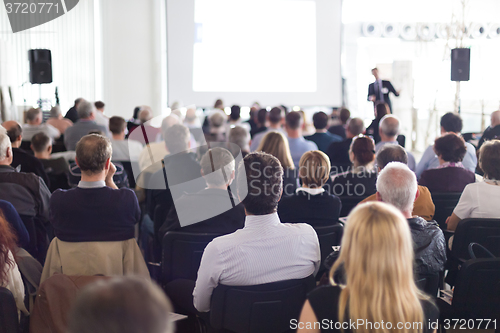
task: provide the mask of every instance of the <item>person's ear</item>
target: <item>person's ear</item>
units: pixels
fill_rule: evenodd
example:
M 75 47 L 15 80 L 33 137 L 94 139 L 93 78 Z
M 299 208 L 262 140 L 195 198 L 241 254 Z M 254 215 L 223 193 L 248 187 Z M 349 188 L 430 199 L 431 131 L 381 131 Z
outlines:
M 48 153 L 51 154 L 52 153 L 52 149 L 53 149 L 52 145 L 49 145 L 47 149 Z
M 376 200 L 382 202 L 383 201 L 380 193 L 377 191 L 376 194 Z
M 420 195 L 420 191 L 418 187 L 417 186 L 417 191 L 415 197 L 415 202 L 417 200 Z
M 105 170 L 108 171 L 110 167 L 111 163 L 111 157 L 107 159 L 105 165 Z
M 75 161 L 76 165 L 80 168 L 79 162 L 78 161 L 75 155 Z
M 22 141 L 22 135 L 19 135 L 16 139 L 16 143 L 18 141 Z
M 355 156 L 353 152 L 351 151 L 349 151 L 349 158 L 352 163 L 354 163 L 355 159 Z

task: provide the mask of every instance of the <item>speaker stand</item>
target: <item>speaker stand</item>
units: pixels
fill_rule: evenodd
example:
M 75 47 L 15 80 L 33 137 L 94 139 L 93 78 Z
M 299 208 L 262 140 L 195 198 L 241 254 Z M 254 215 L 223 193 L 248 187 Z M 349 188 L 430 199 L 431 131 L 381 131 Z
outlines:
M 42 91 L 41 84 L 38 84 L 39 88 L 39 95 L 38 106 L 41 110 L 42 106 Z

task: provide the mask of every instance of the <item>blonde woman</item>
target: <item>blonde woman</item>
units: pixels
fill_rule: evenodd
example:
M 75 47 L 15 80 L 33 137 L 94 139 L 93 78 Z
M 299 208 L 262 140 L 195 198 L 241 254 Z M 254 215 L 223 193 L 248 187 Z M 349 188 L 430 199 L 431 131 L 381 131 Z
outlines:
M 294 194 L 298 186 L 298 178 L 297 171 L 294 166 L 289 147 L 288 140 L 283 133 L 272 131 L 264 135 L 256 151 L 261 151 L 274 156 L 279 160 L 283 168 L 284 173 L 283 186 L 283 196 L 289 196 Z
M 340 256 L 330 271 L 330 280 L 333 285 L 318 288 L 309 294 L 304 306 L 298 324 L 298 333 L 340 332 L 343 324 L 342 332 L 352 332 L 350 323 L 365 323 L 354 327 L 357 333 L 375 333 L 384 332 L 421 333 L 435 331 L 434 325 L 439 317 L 439 311 L 429 298 L 420 292 L 414 282 L 412 238 L 407 221 L 397 209 L 387 204 L 379 202 L 373 202 L 360 205 L 353 210 L 347 220 Z M 343 265 L 345 285 L 337 285 L 333 274 Z
M 282 222 L 291 223 L 307 223 L 314 227 L 319 226 L 331 225 L 337 223 L 340 212 L 341 203 L 339 198 L 325 191 L 323 187 L 329 177 L 331 166 L 329 158 L 326 154 L 319 150 L 315 150 L 304 153 L 301 158 L 299 164 L 299 177 L 303 186 L 298 188 L 294 194 L 288 197 L 283 197 L 280 201 L 278 207 L 278 213 Z

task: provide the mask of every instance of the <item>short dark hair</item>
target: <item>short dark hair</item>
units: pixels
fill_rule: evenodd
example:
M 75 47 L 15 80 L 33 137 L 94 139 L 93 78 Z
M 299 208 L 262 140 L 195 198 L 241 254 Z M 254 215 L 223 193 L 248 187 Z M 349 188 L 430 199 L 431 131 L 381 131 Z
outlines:
M 313 116 L 313 124 L 316 129 L 320 130 L 325 129 L 328 125 L 328 116 L 325 112 L 319 111 L 321 112 L 316 112 Z
M 268 110 L 267 112 L 267 110 L 263 108 L 264 109 L 260 109 L 257 113 L 257 122 L 262 125 L 264 125 L 266 121 L 267 117 Z
M 453 133 L 449 133 L 436 139 L 434 145 L 434 150 L 436 155 L 440 156 L 446 162 L 461 162 L 463 159 L 467 151 L 464 140 L 460 137 Z
M 479 160 L 479 166 L 483 171 L 486 178 L 491 179 L 500 180 L 500 140 L 495 139 L 486 142 L 482 145 L 480 149 Z
M 283 120 L 283 116 L 284 110 L 280 107 L 273 107 L 269 112 L 268 117 L 270 122 L 275 124 L 281 122 L 282 118 Z
M 339 116 L 342 123 L 342 124 L 346 124 L 349 119 L 351 116 L 351 115 L 350 111 L 346 108 L 342 108 L 340 111 L 340 115 Z
M 34 121 L 36 118 L 40 116 L 42 112 L 41 109 L 37 108 L 30 108 L 26 113 L 26 120 L 29 121 Z
M 40 133 L 37 133 L 32 137 L 31 142 L 31 146 L 34 152 L 40 153 L 41 152 L 45 151 L 50 144 L 51 146 L 51 138 L 41 131 Z
M 239 167 L 237 187 L 240 198 L 247 212 L 254 215 L 264 215 L 276 212 L 279 200 L 280 200 L 283 187 L 283 169 L 278 159 L 272 155 L 262 152 L 255 152 L 246 155 Z M 248 192 L 245 198 L 241 198 L 241 190 L 247 188 Z
M 121 134 L 124 130 L 126 126 L 126 122 L 124 118 L 116 116 L 114 116 L 109 119 L 109 129 L 111 133 L 117 135 Z
M 80 97 L 76 99 L 75 98 L 74 104 L 75 106 L 79 104 L 83 99 L 84 101 L 84 98 Z
M 84 172 L 91 174 L 97 174 L 104 170 L 106 162 L 112 155 L 112 149 L 110 141 L 107 137 L 96 134 L 90 134 L 83 137 L 78 142 L 76 146 L 76 155 L 77 163 L 83 173 Z
M 301 113 L 297 111 L 292 111 L 287 114 L 285 119 L 287 127 L 294 130 L 294 129 L 298 129 L 301 125 L 303 121 L 303 119 Z
M 97 109 L 101 109 L 105 107 L 105 103 L 104 103 L 101 101 L 96 101 L 94 104 L 95 108 Z
M 458 114 L 451 112 L 449 112 L 444 115 L 441 118 L 440 122 L 440 126 L 443 128 L 445 132 L 449 132 L 460 133 L 462 130 L 463 125 L 462 118 Z
M 19 136 L 22 135 L 22 128 L 18 123 L 14 126 L 13 126 L 7 130 L 7 135 L 12 143 L 16 141 Z
M 115 277 L 108 280 L 100 280 L 85 287 L 77 298 L 69 316 L 68 331 L 72 333 L 140 333 L 144 332 L 155 333 L 173 333 L 174 325 L 169 315 L 173 310 L 169 301 L 161 289 L 152 282 L 142 278 L 126 276 L 128 277 Z
M 377 166 L 381 169 L 385 168 L 385 166 L 391 162 L 398 162 L 403 163 L 407 165 L 408 163 L 408 157 L 407 153 L 405 149 L 399 145 L 393 144 L 386 144 L 379 150 L 376 156 L 376 160 Z
M 236 105 L 232 105 L 234 106 L 231 106 L 231 110 L 230 117 L 231 120 L 238 120 L 240 118 L 240 114 L 241 110 L 240 106 Z

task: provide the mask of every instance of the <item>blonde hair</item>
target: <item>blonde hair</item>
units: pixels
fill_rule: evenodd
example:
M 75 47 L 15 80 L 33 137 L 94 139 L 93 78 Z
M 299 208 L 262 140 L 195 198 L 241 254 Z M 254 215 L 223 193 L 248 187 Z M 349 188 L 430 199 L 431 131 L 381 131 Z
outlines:
M 356 321 L 360 319 L 370 323 L 392 322 L 392 329 L 388 329 L 386 325 L 377 329 L 368 329 L 366 325 L 358 328 L 356 333 L 397 331 L 407 333 L 413 333 L 422 332 L 425 324 L 422 306 L 420 300 L 429 298 L 419 291 L 414 281 L 413 264 L 414 255 L 411 234 L 407 221 L 397 209 L 387 204 L 380 202 L 370 202 L 358 206 L 349 214 L 342 242 L 341 252 L 338 259 L 330 270 L 330 282 L 335 285 L 333 277 L 336 270 L 343 264 L 345 271 L 345 286 L 341 292 L 339 299 L 339 321 L 351 320 Z M 404 327 L 398 330 L 397 323 L 412 323 L 410 328 Z M 345 318 L 347 312 L 350 318 Z
M 299 176 L 303 184 L 309 187 L 320 188 L 326 183 L 330 174 L 331 165 L 329 157 L 323 152 L 318 150 L 310 151 L 303 154 L 300 160 L 299 165 Z
M 288 140 L 281 132 L 272 131 L 266 134 L 265 134 L 260 143 L 256 151 L 261 151 L 267 153 L 276 157 L 280 162 L 283 168 L 294 169 L 294 165 L 293 160 L 291 156 Z

